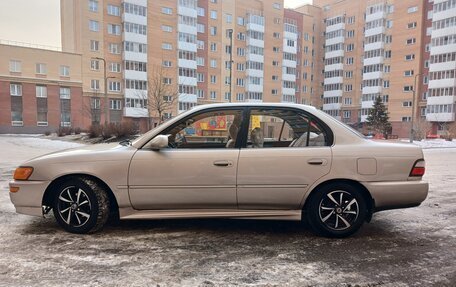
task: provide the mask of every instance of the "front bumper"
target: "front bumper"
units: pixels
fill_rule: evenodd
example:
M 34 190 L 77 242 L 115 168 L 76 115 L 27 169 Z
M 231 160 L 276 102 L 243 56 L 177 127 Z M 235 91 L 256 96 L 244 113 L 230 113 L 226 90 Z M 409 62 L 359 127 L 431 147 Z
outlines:
M 10 198 L 16 209 L 17 213 L 36 216 L 43 216 L 42 204 L 44 193 L 46 189 L 50 183 L 49 181 L 20 181 L 14 180 L 9 183 L 10 187 L 19 187 L 19 191 L 15 192 L 14 193 L 10 192 Z
M 375 207 L 374 211 L 377 211 L 390 209 L 411 207 L 420 205 L 427 197 L 429 186 L 427 182 L 423 181 L 395 181 L 391 182 L 361 182 L 369 191 L 374 201 Z

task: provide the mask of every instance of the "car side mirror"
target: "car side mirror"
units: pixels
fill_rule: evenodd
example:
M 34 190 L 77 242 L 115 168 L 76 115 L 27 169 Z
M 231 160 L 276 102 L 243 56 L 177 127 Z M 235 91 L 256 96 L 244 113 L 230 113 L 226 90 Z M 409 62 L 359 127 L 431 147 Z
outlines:
M 147 144 L 146 143 L 145 148 L 148 148 L 154 150 L 159 150 L 165 148 L 167 148 L 169 143 L 168 140 L 169 135 L 159 135 L 154 138 Z

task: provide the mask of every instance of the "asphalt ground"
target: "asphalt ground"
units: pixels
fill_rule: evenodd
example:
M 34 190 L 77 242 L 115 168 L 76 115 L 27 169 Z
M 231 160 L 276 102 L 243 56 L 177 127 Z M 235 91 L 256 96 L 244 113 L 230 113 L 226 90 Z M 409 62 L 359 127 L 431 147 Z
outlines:
M 76 235 L 68 233 L 59 228 L 52 217 L 40 218 L 16 214 L 8 194 L 8 182 L 16 165 L 22 161 L 33 156 L 58 149 L 58 144 L 51 147 L 24 144 L 20 139 L 1 136 L 0 141 L 0 286 L 456 286 L 456 149 L 425 149 L 427 168 L 425 177 L 430 183 L 430 192 L 428 198 L 421 206 L 414 208 L 380 212 L 354 236 L 344 239 L 328 239 L 315 236 L 308 228 L 297 222 L 239 220 L 172 220 L 126 221 L 109 225 L 100 232 L 92 235 Z

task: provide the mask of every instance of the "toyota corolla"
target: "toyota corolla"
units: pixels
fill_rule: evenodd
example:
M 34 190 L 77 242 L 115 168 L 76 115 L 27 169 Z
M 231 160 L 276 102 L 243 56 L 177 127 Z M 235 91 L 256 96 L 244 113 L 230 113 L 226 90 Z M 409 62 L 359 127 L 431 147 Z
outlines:
M 421 148 L 409 144 L 382 142 L 370 140 L 323 112 L 309 106 L 290 104 L 273 104 L 241 103 L 197 106 L 152 130 L 132 142 L 86 146 L 45 155 L 29 160 L 16 169 L 10 185 L 10 197 L 18 213 L 40 216 L 52 211 L 59 225 L 72 233 L 90 233 L 101 229 L 113 213 L 121 219 L 220 218 L 294 220 L 306 220 L 314 231 L 322 236 L 342 237 L 354 234 L 376 211 L 417 206 L 427 197 L 428 183 L 422 180 L 425 164 Z

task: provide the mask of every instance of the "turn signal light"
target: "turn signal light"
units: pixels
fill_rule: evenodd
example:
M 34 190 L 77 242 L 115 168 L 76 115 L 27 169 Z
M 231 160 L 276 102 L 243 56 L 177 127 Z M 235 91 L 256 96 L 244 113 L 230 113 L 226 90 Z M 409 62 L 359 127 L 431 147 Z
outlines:
M 415 164 L 410 173 L 410 176 L 413 177 L 422 177 L 425 173 L 425 161 L 423 160 L 418 160 Z
M 18 187 L 10 186 L 10 191 L 11 193 L 15 193 L 19 191 L 20 188 Z
M 31 167 L 19 167 L 15 170 L 14 175 L 14 180 L 27 180 L 31 175 L 33 171 L 33 168 Z

